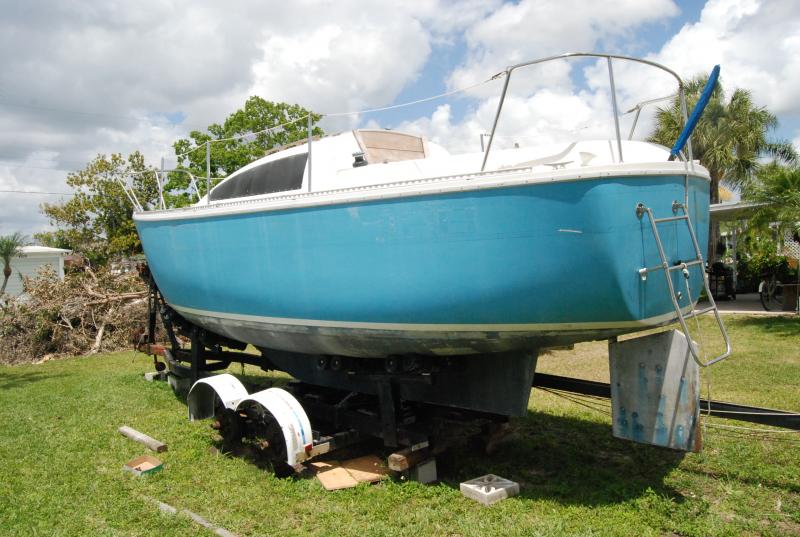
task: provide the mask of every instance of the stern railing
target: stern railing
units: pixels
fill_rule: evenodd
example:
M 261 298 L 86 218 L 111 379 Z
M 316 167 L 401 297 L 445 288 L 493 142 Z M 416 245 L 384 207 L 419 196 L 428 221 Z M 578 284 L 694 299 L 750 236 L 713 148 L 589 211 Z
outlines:
M 595 58 L 605 58 L 607 61 L 611 99 L 618 153 L 620 163 L 624 161 L 622 151 L 622 140 L 620 131 L 615 82 L 612 63 L 613 59 L 628 61 L 647 65 L 661 70 L 673 76 L 678 84 L 678 92 L 684 124 L 688 121 L 684 84 L 679 75 L 665 66 L 653 61 L 622 55 L 599 53 L 573 52 L 529 61 L 509 66 L 503 71 L 493 76 L 491 80 L 505 78 L 498 105 L 481 166 L 481 171 L 485 170 L 491 148 L 495 137 L 498 124 L 502 111 L 512 73 L 518 69 L 553 61 L 565 59 L 586 57 Z M 693 160 L 690 138 L 686 145 L 689 165 L 692 166 Z

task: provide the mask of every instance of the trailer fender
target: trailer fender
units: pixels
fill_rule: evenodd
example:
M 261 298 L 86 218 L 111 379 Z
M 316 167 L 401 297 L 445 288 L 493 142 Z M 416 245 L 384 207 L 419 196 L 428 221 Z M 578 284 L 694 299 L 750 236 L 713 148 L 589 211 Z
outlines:
M 237 378 L 232 375 L 225 373 L 204 378 L 195 382 L 189 392 L 187 399 L 190 422 L 191 421 L 213 417 L 218 400 L 225 408 L 233 410 L 241 400 L 248 396 L 247 390 Z
M 237 411 L 249 406 L 258 405 L 268 412 L 274 417 L 281 429 L 286 446 L 287 464 L 293 466 L 307 459 L 313 443 L 313 437 L 310 422 L 304 410 L 298 401 L 288 392 L 279 388 L 270 388 L 255 393 L 241 400 L 236 407 Z

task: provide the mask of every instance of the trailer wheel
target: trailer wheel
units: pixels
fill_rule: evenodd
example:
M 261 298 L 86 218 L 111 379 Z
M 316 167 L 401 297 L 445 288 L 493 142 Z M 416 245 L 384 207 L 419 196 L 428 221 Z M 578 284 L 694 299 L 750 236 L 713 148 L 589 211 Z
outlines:
M 266 458 L 275 461 L 282 461 L 290 468 L 307 459 L 313 445 L 313 434 L 309 419 L 299 402 L 288 392 L 279 388 L 270 388 L 253 394 L 238 403 L 236 410 L 244 419 L 245 434 L 246 442 L 257 449 L 263 451 Z

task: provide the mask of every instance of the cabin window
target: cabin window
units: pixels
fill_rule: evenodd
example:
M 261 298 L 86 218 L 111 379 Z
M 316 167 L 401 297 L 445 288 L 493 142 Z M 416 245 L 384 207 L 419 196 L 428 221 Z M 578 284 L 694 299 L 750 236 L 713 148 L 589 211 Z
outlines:
M 302 188 L 302 182 L 307 159 L 307 153 L 302 153 L 262 164 L 239 174 L 221 183 L 211 191 L 210 200 L 214 201 L 296 190 Z

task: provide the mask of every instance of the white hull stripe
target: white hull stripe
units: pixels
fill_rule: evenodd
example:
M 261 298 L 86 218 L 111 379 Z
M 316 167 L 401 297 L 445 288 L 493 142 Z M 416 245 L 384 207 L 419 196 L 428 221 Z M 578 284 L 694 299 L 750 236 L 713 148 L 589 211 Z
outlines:
M 637 328 L 645 326 L 654 326 L 666 323 L 676 318 L 674 312 L 634 321 L 613 321 L 562 323 L 485 324 L 433 324 L 411 323 L 386 323 L 319 320 L 274 317 L 218 312 L 172 305 L 178 312 L 194 316 L 201 316 L 226 320 L 264 324 L 349 329 L 431 332 L 536 332 L 611 329 Z M 683 311 L 688 312 L 691 307 L 687 306 Z
M 156 210 L 134 213 L 133 218 L 138 221 L 158 221 L 213 217 L 229 215 L 333 205 L 460 192 L 562 182 L 585 181 L 621 177 L 683 176 L 688 173 L 683 162 L 664 162 L 656 164 L 619 164 L 572 170 L 552 170 L 545 172 L 534 172 L 531 167 L 505 169 L 450 176 L 417 179 L 313 192 L 293 192 L 280 195 L 257 196 L 229 201 L 165 210 Z M 690 176 L 708 181 L 709 177 L 703 168 L 698 167 Z

